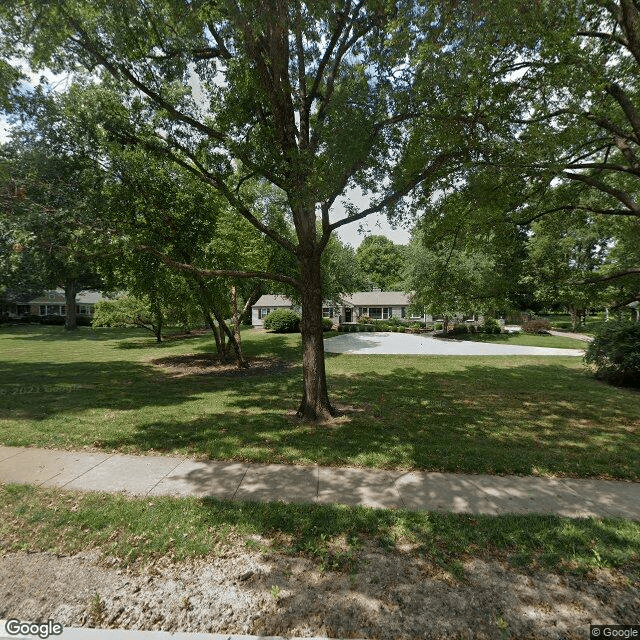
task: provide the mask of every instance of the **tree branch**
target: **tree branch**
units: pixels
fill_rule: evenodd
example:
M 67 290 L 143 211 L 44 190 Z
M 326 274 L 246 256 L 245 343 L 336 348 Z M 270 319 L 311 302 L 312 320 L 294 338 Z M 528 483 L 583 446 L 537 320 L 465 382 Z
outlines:
M 572 180 L 581 182 L 597 189 L 615 198 L 628 207 L 630 211 L 637 215 L 640 211 L 640 208 L 634 199 L 627 193 L 621 190 L 608 185 L 605 183 L 590 176 L 579 174 L 570 173 L 565 171 L 562 175 Z
M 202 269 L 189 264 L 179 262 L 172 259 L 153 248 L 145 245 L 138 245 L 139 250 L 155 255 L 163 262 L 169 266 L 182 271 L 187 271 L 205 277 L 211 277 L 222 276 L 244 278 L 255 278 L 276 281 L 291 285 L 300 291 L 302 287 L 302 283 L 296 279 L 291 277 L 269 272 L 257 271 L 246 271 L 222 269 Z
M 357 214 L 338 220 L 330 225 L 330 232 L 344 225 L 364 218 L 371 214 L 380 212 L 385 208 L 396 203 L 430 175 L 442 168 L 453 156 L 448 153 L 442 153 L 433 160 L 427 167 L 417 174 L 401 188 L 389 194 L 378 203 L 364 210 Z

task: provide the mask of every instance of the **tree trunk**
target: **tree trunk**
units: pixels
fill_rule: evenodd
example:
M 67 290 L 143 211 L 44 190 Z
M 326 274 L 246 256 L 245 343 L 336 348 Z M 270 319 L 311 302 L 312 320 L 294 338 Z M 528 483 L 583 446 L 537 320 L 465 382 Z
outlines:
M 579 321 L 579 317 L 578 312 L 576 309 L 572 308 L 569 309 L 571 319 L 572 327 L 572 331 L 574 332 L 577 330 L 577 326 Z
M 64 284 L 66 313 L 65 318 L 65 329 L 70 331 L 77 330 L 77 312 L 76 303 L 77 285 L 76 281 L 69 281 Z
M 297 414 L 301 418 L 311 421 L 316 421 L 338 414 L 329 401 L 327 388 L 325 367 L 322 316 L 322 308 L 323 302 L 320 269 L 320 254 L 300 261 L 302 281 L 301 303 L 302 307 L 301 331 L 303 351 L 303 396 Z
M 205 321 L 212 331 L 215 340 L 217 353 L 221 361 L 224 360 L 225 355 L 224 351 L 224 347 L 221 341 L 220 332 L 213 319 L 209 308 L 208 299 L 208 292 L 204 283 L 196 278 L 192 279 L 196 284 L 199 296 L 201 309 L 202 310 Z
M 233 348 L 236 361 L 239 368 L 248 368 L 249 365 L 243 356 L 241 346 L 227 325 L 219 310 L 212 306 L 212 311 L 220 329 L 221 335 L 221 339 L 225 334 L 229 341 L 229 345 Z
M 237 294 L 237 290 L 235 284 L 231 288 L 232 303 L 233 323 L 233 334 L 236 341 L 239 346 L 241 346 L 240 323 L 240 319 L 238 309 Z
M 162 343 L 162 333 L 164 320 L 162 311 L 157 295 L 152 295 L 151 298 L 152 313 L 155 319 L 155 323 L 153 325 L 153 330 L 155 334 L 157 343 Z

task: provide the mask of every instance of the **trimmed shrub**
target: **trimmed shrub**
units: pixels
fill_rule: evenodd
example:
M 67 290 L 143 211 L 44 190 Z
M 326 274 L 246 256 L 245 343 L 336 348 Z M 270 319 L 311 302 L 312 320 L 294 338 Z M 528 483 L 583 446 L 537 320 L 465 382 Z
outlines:
M 573 324 L 569 321 L 554 321 L 551 326 L 555 329 L 561 330 L 565 330 L 569 331 L 573 330 Z
M 276 309 L 267 315 L 264 321 L 264 328 L 275 332 L 276 333 L 294 333 L 300 331 L 300 315 L 291 310 L 285 309 Z
M 502 327 L 498 319 L 488 317 L 484 319 L 481 329 L 483 333 L 492 334 L 500 334 L 502 330 Z
M 631 323 L 627 321 L 611 321 L 602 325 L 587 349 L 584 362 L 595 366 L 595 373 L 597 377 L 615 385 L 640 388 L 640 323 Z
M 361 325 L 364 324 L 368 324 L 374 321 L 368 316 L 360 316 L 357 320 L 357 324 Z
M 532 334 L 544 334 L 548 333 L 551 328 L 549 320 L 542 318 L 537 318 L 524 322 L 522 325 L 522 329 L 525 333 Z
M 468 325 L 461 323 L 455 323 L 449 328 L 448 335 L 460 335 L 468 333 Z
M 331 331 L 333 327 L 333 322 L 331 318 L 322 317 L 322 321 L 323 327 L 323 331 Z
M 63 316 L 55 315 L 48 315 L 40 317 L 40 324 L 45 325 L 56 325 L 61 326 L 65 324 L 65 319 Z

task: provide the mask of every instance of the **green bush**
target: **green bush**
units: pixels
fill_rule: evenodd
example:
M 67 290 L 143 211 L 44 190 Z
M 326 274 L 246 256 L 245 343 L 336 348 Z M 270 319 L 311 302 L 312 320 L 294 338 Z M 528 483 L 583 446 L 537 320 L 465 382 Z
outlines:
M 542 318 L 537 318 L 524 322 L 522 325 L 522 329 L 525 333 L 532 334 L 544 334 L 548 333 L 551 328 L 549 320 Z
M 441 331 L 443 328 L 443 324 L 441 323 L 435 323 L 434 326 L 434 331 Z
M 358 317 L 357 322 L 359 324 L 368 324 L 372 322 L 372 319 L 368 316 L 363 315 L 363 316 Z
M 494 318 L 487 317 L 485 318 L 481 327 L 482 332 L 488 334 L 500 334 L 502 330 L 502 326 L 498 320 Z
M 300 315 L 292 310 L 284 309 L 276 309 L 267 315 L 264 321 L 264 328 L 275 332 L 276 333 L 294 333 L 300 331 Z
M 40 324 L 45 325 L 54 325 L 61 326 L 65 324 L 65 317 L 58 315 L 48 315 L 44 316 L 41 316 L 40 320 Z
M 323 317 L 322 320 L 323 327 L 323 331 L 331 331 L 333 327 L 333 320 L 330 318 Z
M 469 326 L 465 323 L 456 323 L 450 328 L 449 333 L 453 335 L 461 335 L 469 333 Z
M 631 323 L 627 321 L 611 321 L 602 325 L 587 349 L 585 357 L 586 362 L 595 366 L 596 377 L 616 385 L 640 388 L 640 323 Z

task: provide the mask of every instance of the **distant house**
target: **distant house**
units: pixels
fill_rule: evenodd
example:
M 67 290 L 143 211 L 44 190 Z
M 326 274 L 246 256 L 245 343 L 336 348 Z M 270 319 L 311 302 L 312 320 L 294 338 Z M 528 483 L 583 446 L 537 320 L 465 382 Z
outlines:
M 66 316 L 66 303 L 64 291 L 61 288 L 56 290 L 46 291 L 36 298 L 10 303 L 6 308 L 6 312 L 9 317 L 18 318 L 30 315 L 35 316 Z M 99 301 L 107 299 L 101 293 L 94 291 L 84 291 L 76 294 L 76 313 L 80 316 L 92 317 L 95 305 Z
M 288 298 L 284 296 L 267 294 L 260 297 L 252 307 L 252 325 L 255 327 L 262 327 L 264 319 L 268 314 L 277 309 L 286 309 L 300 311 L 300 307 L 296 305 Z
M 365 292 L 357 292 L 350 295 L 343 296 L 339 302 L 323 301 L 323 317 L 331 318 L 335 324 L 356 322 L 360 316 L 365 316 L 375 319 L 383 319 L 396 318 L 409 320 L 411 319 L 433 321 L 431 316 L 414 316 L 410 314 L 410 295 L 402 292 L 377 290 Z M 263 326 L 263 319 L 272 311 L 279 308 L 289 309 L 300 311 L 299 306 L 294 304 L 288 297 L 276 295 L 263 295 L 252 308 L 252 325 L 258 327 Z

